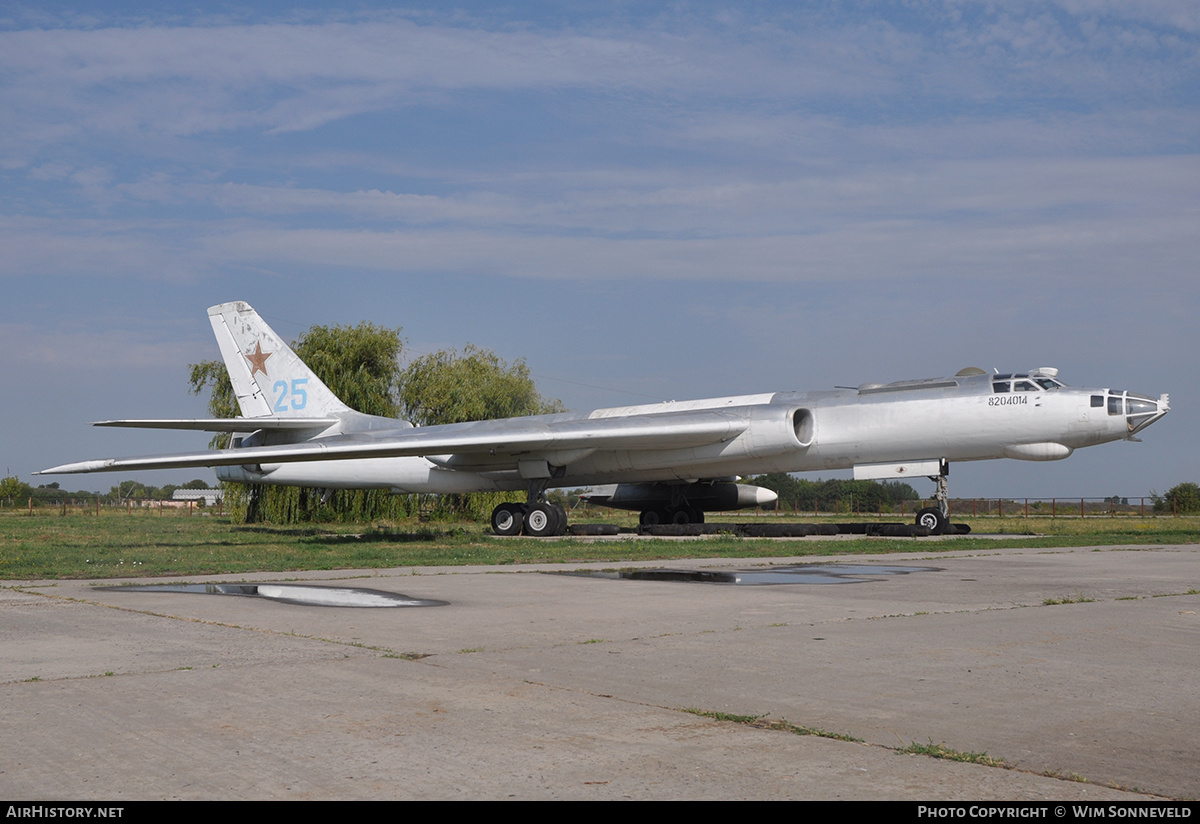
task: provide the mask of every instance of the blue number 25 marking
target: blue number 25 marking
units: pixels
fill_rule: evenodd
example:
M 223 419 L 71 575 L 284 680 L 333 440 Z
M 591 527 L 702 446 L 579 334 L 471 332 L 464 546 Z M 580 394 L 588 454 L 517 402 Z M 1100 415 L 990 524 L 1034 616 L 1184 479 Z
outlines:
M 275 382 L 272 390 L 277 393 L 273 411 L 282 413 L 290 410 L 301 410 L 305 408 L 307 401 L 307 394 L 304 388 L 308 381 L 307 377 L 291 380 L 290 391 L 288 383 L 282 380 Z M 286 401 L 290 397 L 290 407 Z

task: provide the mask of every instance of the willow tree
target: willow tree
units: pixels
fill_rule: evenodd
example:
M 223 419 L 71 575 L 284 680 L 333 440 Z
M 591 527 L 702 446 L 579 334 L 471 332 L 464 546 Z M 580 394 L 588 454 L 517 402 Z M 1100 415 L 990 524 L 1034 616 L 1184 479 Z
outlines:
M 412 360 L 399 377 L 400 416 L 418 425 L 425 426 L 553 413 L 566 411 L 560 400 L 544 398 L 538 391 L 524 359 L 518 359 L 510 364 L 491 351 L 468 344 L 462 351 L 443 350 Z M 487 519 L 495 505 L 507 500 L 525 499 L 523 493 L 475 493 L 445 495 L 434 497 L 434 514 L 470 516 L 478 520 Z
M 560 400 L 544 398 L 538 391 L 523 358 L 509 364 L 494 353 L 468 344 L 463 351 L 444 350 L 413 360 L 401 374 L 399 381 L 400 416 L 416 424 L 424 426 L 552 413 L 565 411 Z

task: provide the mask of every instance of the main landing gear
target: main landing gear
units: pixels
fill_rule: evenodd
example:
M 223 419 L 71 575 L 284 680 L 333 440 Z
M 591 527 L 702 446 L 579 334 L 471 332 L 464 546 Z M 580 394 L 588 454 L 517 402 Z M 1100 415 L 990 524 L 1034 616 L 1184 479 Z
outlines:
M 923 508 L 916 513 L 916 526 L 929 528 L 931 534 L 938 535 L 946 533 L 949 527 L 948 484 L 948 477 L 949 467 L 947 461 L 941 461 L 939 475 L 928 477 L 936 483 L 935 500 L 938 506 Z
M 543 493 L 538 493 L 538 500 L 523 504 L 517 503 L 503 503 L 494 508 L 491 518 L 491 525 L 495 534 L 503 536 L 513 536 L 523 533 L 532 537 L 551 537 L 565 534 L 568 521 L 567 513 L 563 507 L 546 501 Z

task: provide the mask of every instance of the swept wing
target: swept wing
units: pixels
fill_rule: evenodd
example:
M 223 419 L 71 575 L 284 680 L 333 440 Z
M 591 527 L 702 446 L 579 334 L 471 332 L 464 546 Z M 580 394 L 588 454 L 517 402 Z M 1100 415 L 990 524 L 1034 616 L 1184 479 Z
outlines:
M 195 453 L 94 460 L 61 465 L 35 474 L 65 474 L 105 471 L 202 467 L 417 456 L 454 456 L 487 455 L 537 458 L 542 453 L 574 452 L 576 458 L 599 449 L 660 449 L 693 447 L 730 440 L 745 430 L 749 422 L 731 410 L 698 410 L 679 413 L 609 418 L 557 420 L 542 418 L 525 418 L 330 436 L 292 444 L 238 448 Z M 252 419 L 230 419 L 230 431 L 246 431 L 253 428 Z M 206 426 L 216 421 L 203 421 Z

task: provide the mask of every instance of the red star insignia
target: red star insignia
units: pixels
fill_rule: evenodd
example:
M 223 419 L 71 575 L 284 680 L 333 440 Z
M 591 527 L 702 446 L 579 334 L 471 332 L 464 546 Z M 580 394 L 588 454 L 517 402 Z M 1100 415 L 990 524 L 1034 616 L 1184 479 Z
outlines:
M 260 342 L 256 342 L 255 351 L 246 353 L 244 355 L 252 367 L 252 379 L 255 372 L 261 372 L 265 377 L 269 377 L 266 368 L 266 360 L 275 353 L 262 351 Z

